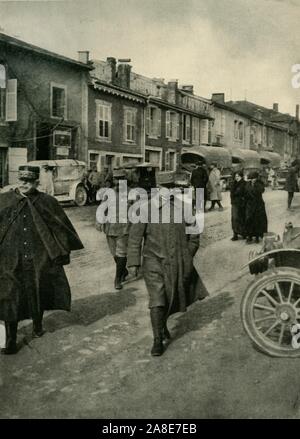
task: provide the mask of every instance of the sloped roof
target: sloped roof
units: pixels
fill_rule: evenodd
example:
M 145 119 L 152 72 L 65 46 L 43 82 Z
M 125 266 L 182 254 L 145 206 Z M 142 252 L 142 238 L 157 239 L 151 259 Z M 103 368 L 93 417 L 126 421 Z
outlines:
M 47 50 L 15 38 L 2 33 L 0 33 L 0 43 L 4 43 L 8 45 L 18 47 L 22 49 L 30 51 L 47 57 L 54 58 L 58 61 L 60 61 L 68 63 L 83 69 L 92 70 L 93 68 L 91 65 L 83 63 L 56 53 Z

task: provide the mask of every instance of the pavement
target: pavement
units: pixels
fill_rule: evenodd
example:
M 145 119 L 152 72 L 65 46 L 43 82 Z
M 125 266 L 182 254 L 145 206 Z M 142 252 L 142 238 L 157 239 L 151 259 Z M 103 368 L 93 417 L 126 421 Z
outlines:
M 300 418 L 300 384 L 297 371 L 297 359 L 282 359 L 272 358 L 256 350 L 245 333 L 240 318 L 240 302 L 242 295 L 252 278 L 246 269 L 242 271 L 241 266 L 247 262 L 249 251 L 259 248 L 256 244 L 246 245 L 244 241 L 231 242 L 229 195 L 225 192 L 223 204 L 225 208 L 223 212 L 216 211 L 205 214 L 205 227 L 195 262 L 210 293 L 208 298 L 191 306 L 187 313 L 172 316 L 169 323 L 172 339 L 163 356 L 154 358 L 150 356 L 152 336 L 147 306 L 147 294 L 143 279 L 127 283 L 124 289 L 117 292 L 113 289 L 114 265 L 103 235 L 95 230 L 95 206 L 81 208 L 67 207 L 66 212 L 77 229 L 85 245 L 84 249 L 74 253 L 71 264 L 66 271 L 72 288 L 73 300 L 72 313 L 52 312 L 46 314 L 45 323 L 46 334 L 40 339 L 31 339 L 31 323 L 25 320 L 20 327 L 19 340 L 22 347 L 16 356 L 0 357 L 0 418 L 164 418 L 168 419 L 189 418 Z M 269 191 L 264 194 L 269 221 L 269 230 L 282 235 L 285 222 L 290 221 L 300 226 L 300 199 L 295 198 L 295 209 L 291 212 L 286 211 L 286 191 Z

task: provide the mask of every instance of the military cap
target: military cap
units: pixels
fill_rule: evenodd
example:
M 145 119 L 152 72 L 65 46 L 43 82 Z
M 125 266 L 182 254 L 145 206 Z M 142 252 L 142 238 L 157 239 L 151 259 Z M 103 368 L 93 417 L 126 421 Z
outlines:
M 33 166 L 23 165 L 18 167 L 18 178 L 21 180 L 30 181 L 34 181 L 39 179 L 40 169 L 38 166 Z
M 249 181 L 251 179 L 257 179 L 259 177 L 259 173 L 255 171 L 251 172 L 250 172 L 248 176 Z

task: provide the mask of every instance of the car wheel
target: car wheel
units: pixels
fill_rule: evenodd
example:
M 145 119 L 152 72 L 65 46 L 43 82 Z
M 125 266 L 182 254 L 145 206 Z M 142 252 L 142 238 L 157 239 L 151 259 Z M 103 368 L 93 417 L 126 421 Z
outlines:
M 74 199 L 76 205 L 81 207 L 82 206 L 86 205 L 88 196 L 87 197 L 87 192 L 83 185 L 79 185 L 76 189 L 75 197 L 75 201 Z

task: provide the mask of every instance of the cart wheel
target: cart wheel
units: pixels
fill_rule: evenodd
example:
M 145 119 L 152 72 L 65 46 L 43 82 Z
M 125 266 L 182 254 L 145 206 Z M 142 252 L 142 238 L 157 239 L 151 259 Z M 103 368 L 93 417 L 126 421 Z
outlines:
M 282 267 L 274 270 L 270 270 L 258 275 L 254 281 L 250 284 L 242 299 L 241 306 L 241 316 L 244 328 L 251 339 L 260 349 L 271 356 L 282 357 L 300 357 L 300 270 L 288 267 Z
M 87 193 L 84 187 L 85 186 L 80 185 L 76 188 L 75 199 L 76 200 L 74 200 L 77 206 L 81 206 L 79 207 L 86 205 L 87 201 Z

